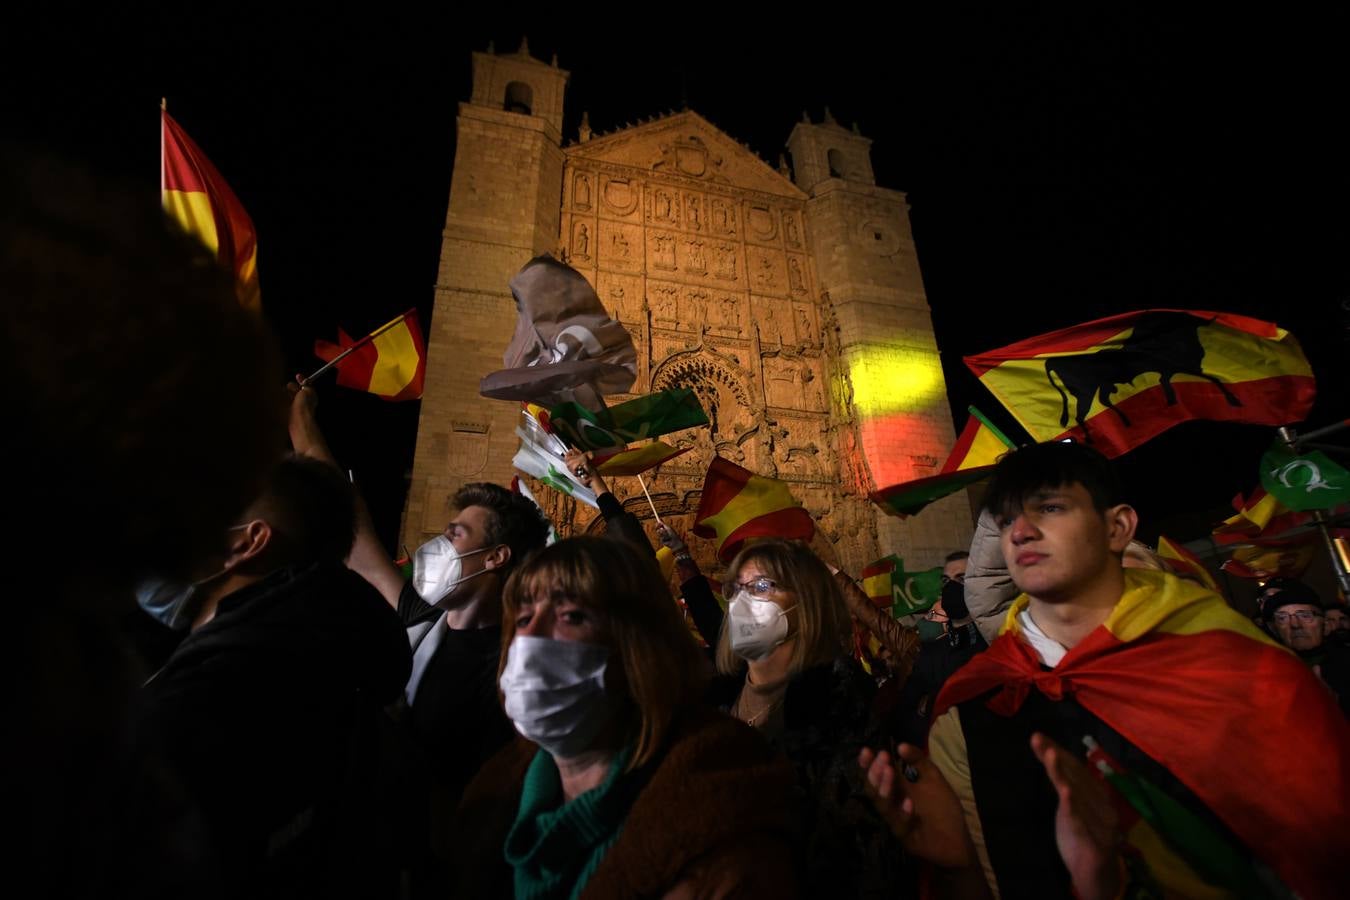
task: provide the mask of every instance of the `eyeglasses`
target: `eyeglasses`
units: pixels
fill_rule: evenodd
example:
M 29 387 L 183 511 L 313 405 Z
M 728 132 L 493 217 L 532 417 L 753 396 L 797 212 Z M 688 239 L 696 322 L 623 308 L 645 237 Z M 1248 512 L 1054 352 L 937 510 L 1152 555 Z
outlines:
M 766 577 L 759 577 L 743 583 L 729 582 L 724 586 L 724 596 L 730 597 L 734 595 L 738 589 L 744 590 L 752 596 L 758 598 L 763 598 L 780 590 L 776 581 Z
M 1288 612 L 1280 611 L 1275 613 L 1273 617 L 1277 623 L 1284 624 L 1295 618 L 1302 624 L 1309 624 L 1321 617 L 1321 614 L 1311 610 L 1300 610 L 1295 612 Z

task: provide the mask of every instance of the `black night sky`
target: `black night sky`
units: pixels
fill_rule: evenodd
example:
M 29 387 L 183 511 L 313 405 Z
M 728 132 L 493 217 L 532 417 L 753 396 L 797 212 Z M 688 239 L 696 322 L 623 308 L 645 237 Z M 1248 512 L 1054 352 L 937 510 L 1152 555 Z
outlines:
M 806 24 L 823 13 L 765 9 L 763 25 L 721 19 L 713 9 L 637 6 L 613 15 L 576 6 L 574 14 L 471 22 L 446 12 L 284 21 L 240 15 L 231 23 L 157 16 L 83 23 L 80 35 L 15 28 L 3 39 L 12 45 L 5 134 L 145 185 L 147 202 L 157 203 L 159 97 L 233 185 L 259 229 L 262 301 L 295 371 L 314 367 L 310 344 L 342 327 L 361 334 L 412 305 L 429 318 L 453 160 L 456 105 L 469 97 L 470 50 L 515 51 L 524 32 L 534 56 L 571 71 L 564 136 L 573 141 L 583 109 L 598 133 L 687 105 L 776 165 L 788 134 L 805 109 L 818 122 L 825 108 L 872 139 L 877 183 L 908 192 L 914 231 L 958 429 L 971 402 L 1015 433 L 1011 419 L 965 369 L 960 356 L 1105 315 L 1153 306 L 1223 310 L 1274 320 L 1298 336 L 1317 373 L 1320 397 L 1308 428 L 1350 417 L 1341 363 L 1350 348 L 1347 200 L 1345 22 L 1328 18 L 1181 21 L 1131 12 L 1077 19 L 1041 12 L 940 18 L 829 8 L 830 25 Z M 1144 519 L 1143 537 L 1199 538 L 1224 514 L 1230 497 L 1257 484 L 1257 463 L 1273 429 L 1191 422 L 1121 459 Z M 368 486 L 382 532 L 393 539 L 412 453 L 417 407 L 329 389 L 322 412 L 337 452 Z

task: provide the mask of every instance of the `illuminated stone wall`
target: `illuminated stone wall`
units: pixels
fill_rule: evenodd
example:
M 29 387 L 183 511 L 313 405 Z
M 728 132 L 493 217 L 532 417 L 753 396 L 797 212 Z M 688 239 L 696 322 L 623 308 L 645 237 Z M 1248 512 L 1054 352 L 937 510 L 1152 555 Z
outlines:
M 474 100 L 461 106 L 456 160 L 433 326 L 427 390 L 403 537 L 413 547 L 444 527 L 446 499 L 463 480 L 510 481 L 516 407 L 483 399 L 476 395 L 477 378 L 498 366 L 516 316 L 506 281 L 532 254 L 552 250 L 591 281 L 610 313 L 628 328 L 638 349 L 639 371 L 633 395 L 679 386 L 694 388 L 711 419 L 710 427 L 676 434 L 668 440 L 691 449 L 647 481 L 661 518 L 685 533 L 691 528 L 706 467 L 714 452 L 756 472 L 785 480 L 820 524 L 819 547 L 852 571 L 887 552 L 900 552 L 910 564 L 931 565 L 970 540 L 970 515 L 961 495 L 904 524 L 881 515 L 864 497 L 872 487 L 936 472 L 954 437 L 903 195 L 873 185 L 866 140 L 830 125 L 799 125 L 790 139 L 797 176 L 772 167 L 694 112 L 683 112 L 596 137 L 583 125 L 581 140 L 562 149 L 553 129 L 553 106 L 522 114 L 502 111 L 507 85 L 532 77 L 542 86 L 533 95 L 560 98 L 565 73 L 524 57 L 475 54 Z M 565 533 L 601 528 L 594 512 L 542 487 L 535 492 Z M 619 478 L 611 485 L 619 499 L 651 528 L 655 520 L 635 478 Z M 690 547 L 711 572 L 711 544 L 694 539 Z

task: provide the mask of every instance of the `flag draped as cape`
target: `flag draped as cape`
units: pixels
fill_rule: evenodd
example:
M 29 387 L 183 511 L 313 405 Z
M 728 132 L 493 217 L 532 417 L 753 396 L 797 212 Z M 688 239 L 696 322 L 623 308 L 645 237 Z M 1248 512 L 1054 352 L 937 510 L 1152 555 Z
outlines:
M 1154 571 L 1126 570 L 1126 591 L 1107 620 L 1071 650 L 1054 669 L 1045 670 L 1030 645 L 1021 639 L 1017 616 L 1030 602 L 1024 594 L 1014 602 L 999 638 L 946 681 L 933 716 L 1001 687 L 986 703 L 995 714 L 1013 715 L 1033 687 L 1055 701 L 1069 696 L 1180 780 L 1291 888 L 1305 898 L 1340 896 L 1347 812 L 1350 808 L 1350 728 L 1329 691 L 1299 659 L 1273 642 L 1211 592 L 1192 583 Z

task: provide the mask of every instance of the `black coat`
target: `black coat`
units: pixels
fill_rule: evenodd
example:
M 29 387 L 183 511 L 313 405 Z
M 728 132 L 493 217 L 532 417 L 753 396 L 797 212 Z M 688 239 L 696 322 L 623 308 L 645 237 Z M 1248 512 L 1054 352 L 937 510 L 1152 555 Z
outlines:
M 398 617 L 369 584 L 342 566 L 316 566 L 301 570 L 282 570 L 221 600 L 215 618 L 188 636 L 144 689 L 145 721 L 203 814 L 232 892 L 280 897 L 322 891 L 355 894 L 368 871 L 343 870 L 373 819 L 376 731 L 382 706 L 400 694 L 412 663 L 406 633 Z
M 783 704 L 783 730 L 770 741 L 795 766 L 807 813 L 806 878 L 803 897 L 912 897 L 914 874 L 888 828 L 877 817 L 863 790 L 864 777 L 857 761 L 862 746 L 880 747 L 881 731 L 871 712 L 875 684 L 853 659 L 844 657 L 806 669 L 790 678 Z M 743 674 L 717 677 L 710 688 L 709 699 L 722 709 L 731 709 L 744 683 Z

